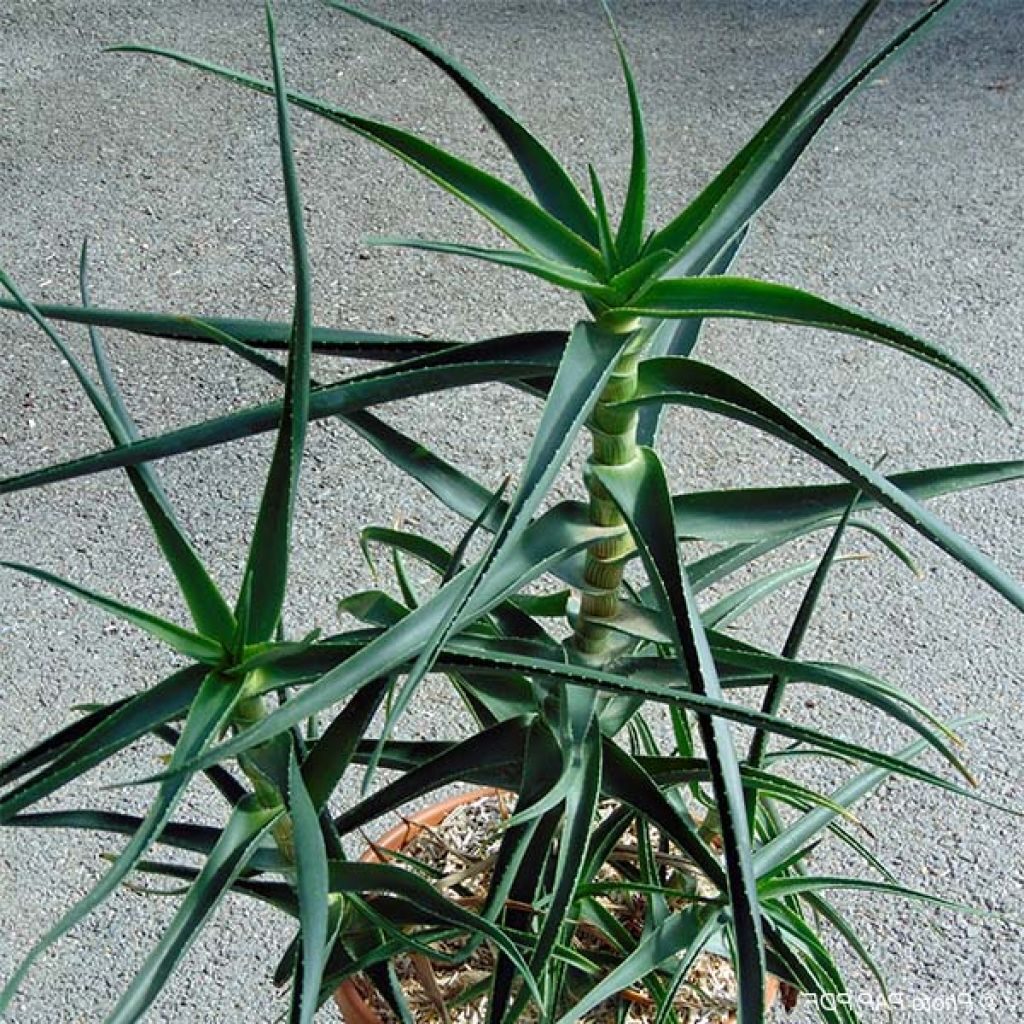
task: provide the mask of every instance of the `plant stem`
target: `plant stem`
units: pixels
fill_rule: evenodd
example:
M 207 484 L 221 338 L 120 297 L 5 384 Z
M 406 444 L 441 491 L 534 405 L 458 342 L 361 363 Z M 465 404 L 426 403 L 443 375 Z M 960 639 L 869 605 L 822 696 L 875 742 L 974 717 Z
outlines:
M 279 762 L 280 745 L 272 740 L 238 755 L 238 765 L 249 780 L 260 803 L 267 808 L 279 807 L 285 800 L 279 780 L 283 766 Z M 240 733 L 268 716 L 263 696 L 244 697 L 238 704 L 233 715 L 233 724 Z M 282 815 L 271 829 L 276 845 L 283 858 L 290 863 L 295 863 L 294 827 L 290 815 Z
M 599 322 L 602 327 L 624 334 L 637 332 L 636 339 L 626 347 L 602 392 L 591 416 L 589 426 L 592 438 L 592 452 L 583 476 L 589 495 L 589 522 L 599 526 L 624 526 L 625 522 L 614 502 L 592 472 L 593 466 L 617 466 L 627 464 L 637 457 L 637 412 L 614 407 L 618 403 L 633 398 L 637 387 L 637 366 L 647 334 L 638 331 L 639 321 L 631 319 L 617 322 Z M 633 550 L 632 538 L 625 532 L 620 536 L 596 543 L 587 550 L 584 572 L 585 588 L 582 593 L 571 644 L 587 661 L 607 662 L 619 648 L 618 636 L 608 623 L 615 620 L 620 610 L 620 593 L 625 559 Z

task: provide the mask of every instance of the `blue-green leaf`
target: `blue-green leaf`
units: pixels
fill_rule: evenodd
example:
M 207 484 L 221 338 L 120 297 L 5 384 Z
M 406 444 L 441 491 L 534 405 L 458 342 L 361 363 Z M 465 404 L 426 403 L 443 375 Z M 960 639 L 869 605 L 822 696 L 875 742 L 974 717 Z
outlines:
M 694 594 L 679 558 L 670 493 L 660 461 L 652 449 L 640 448 L 638 458 L 622 466 L 592 466 L 593 470 L 629 525 L 660 607 L 665 611 L 673 626 L 673 644 L 686 669 L 692 689 L 700 696 L 722 701 L 722 690 Z M 739 1023 L 748 1024 L 762 1020 L 765 967 L 765 953 L 742 782 L 732 737 L 727 724 L 717 717 L 698 715 L 698 722 L 711 769 L 716 809 L 720 818 L 735 941 Z

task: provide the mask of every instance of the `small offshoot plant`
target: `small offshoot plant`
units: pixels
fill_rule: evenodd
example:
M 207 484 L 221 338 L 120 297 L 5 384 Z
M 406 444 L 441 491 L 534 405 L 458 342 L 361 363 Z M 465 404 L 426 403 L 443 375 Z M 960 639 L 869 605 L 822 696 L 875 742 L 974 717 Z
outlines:
M 418 34 L 332 0 L 331 5 L 388 33 L 434 64 L 475 106 L 521 170 L 529 195 L 411 132 L 288 89 L 268 10 L 272 74 L 266 81 L 191 56 L 136 44 L 115 49 L 158 55 L 273 98 L 294 265 L 294 314 L 290 323 L 100 308 L 90 305 L 83 249 L 80 306 L 35 305 L 3 271 L 4 304 L 58 348 L 110 435 L 110 449 L 3 479 L 3 494 L 121 469 L 142 506 L 192 619 L 185 627 L 28 565 L 5 564 L 93 603 L 170 646 L 186 664 L 151 686 L 93 707 L 0 768 L 0 820 L 9 827 L 86 829 L 128 835 L 95 887 L 37 942 L 0 994 L 6 1010 L 38 956 L 140 871 L 172 877 L 187 887 L 170 924 L 106 1019 L 111 1024 L 140 1020 L 212 912 L 230 892 L 267 903 L 294 921 L 294 940 L 281 952 L 274 978 L 290 985 L 289 1021 L 307 1024 L 343 979 L 362 973 L 399 1021 L 413 1020 L 393 965 L 404 954 L 464 961 L 487 943 L 493 965 L 481 989 L 492 1024 L 524 1019 L 571 1024 L 626 989 L 647 993 L 652 1022 L 677 1020 L 675 997 L 702 951 L 732 960 L 740 1024 L 762 1021 L 768 972 L 792 994 L 812 993 L 827 1024 L 857 1021 L 833 947 L 844 941 L 885 986 L 858 928 L 831 900 L 837 888 L 952 906 L 887 874 L 851 822 L 851 808 L 893 775 L 976 800 L 953 730 L 904 690 L 856 666 L 801 659 L 800 648 L 846 531 L 869 531 L 899 558 L 907 555 L 865 512 L 886 509 L 1021 609 L 1024 589 L 921 504 L 928 497 L 1024 476 L 1024 462 L 944 466 L 885 475 L 743 380 L 692 356 L 704 320 L 726 317 L 818 328 L 888 346 L 954 377 L 998 415 L 1004 411 L 988 386 L 952 355 L 909 330 L 788 285 L 729 274 L 750 223 L 833 113 L 956 3 L 933 3 L 851 71 L 840 72 L 879 4 L 866 2 L 830 50 L 729 163 L 675 218 L 649 223 L 647 151 L 639 93 L 613 22 L 633 132 L 628 186 L 615 219 L 594 168 L 585 195 L 545 147 L 471 71 Z M 508 239 L 505 249 L 418 238 L 380 241 L 480 261 L 577 294 L 581 316 L 573 326 L 457 343 L 316 326 L 288 107 L 293 104 L 380 146 L 476 212 Z M 399 587 L 342 595 L 341 609 L 363 622 L 335 635 L 281 635 L 292 523 L 309 421 L 334 416 L 466 523 L 455 550 L 411 530 L 365 525 L 362 542 L 392 551 Z M 471 906 L 445 896 L 407 862 L 361 863 L 347 857 L 345 840 L 453 782 L 501 787 L 516 794 L 484 900 Z M 140 437 L 109 364 L 102 327 L 186 343 L 216 344 L 282 383 L 282 398 L 155 436 Z M 225 595 L 179 522 L 152 462 L 272 430 L 277 437 L 238 595 Z M 516 484 L 493 489 L 375 415 L 376 406 L 489 381 L 510 386 L 534 428 L 527 458 L 507 471 Z M 658 449 L 659 423 L 668 405 L 714 414 L 717 431 L 750 426 L 828 466 L 839 483 L 672 494 Z M 94 768 L 153 736 L 171 747 L 143 816 L 91 808 L 34 809 Z M 785 699 L 796 681 L 863 702 L 877 715 L 879 736 L 891 722 L 917 735 L 892 753 L 805 725 Z M 472 726 L 446 741 L 397 741 L 394 731 L 428 672 L 451 681 Z M 727 625 L 800 576 L 806 579 L 778 652 L 738 640 Z M 195 825 L 174 816 L 191 783 L 203 774 L 225 799 L 225 820 Z M 819 876 L 806 856 L 826 836 L 865 860 L 862 875 Z M 812 756 L 840 762 L 849 777 L 834 793 L 818 793 L 789 767 Z M 383 364 L 321 387 L 310 376 L 313 351 Z M 580 438 L 591 446 L 577 500 L 552 501 L 552 485 Z M 819 532 L 829 536 L 821 557 L 764 570 L 760 560 Z M 643 898 L 642 928 L 625 929 L 601 898 L 617 887 Z M 682 902 L 671 859 L 685 858 L 703 877 L 702 895 Z M 601 869 L 628 834 L 637 849 L 633 868 L 609 884 Z M 56 322 L 88 326 L 91 366 L 57 330 Z M 338 807 L 338 783 L 365 772 L 364 796 Z M 404 569 L 412 559 L 435 575 L 436 587 L 416 589 Z M 949 772 L 922 767 L 917 756 L 930 749 L 948 762 Z M 157 849 L 202 855 L 190 867 Z

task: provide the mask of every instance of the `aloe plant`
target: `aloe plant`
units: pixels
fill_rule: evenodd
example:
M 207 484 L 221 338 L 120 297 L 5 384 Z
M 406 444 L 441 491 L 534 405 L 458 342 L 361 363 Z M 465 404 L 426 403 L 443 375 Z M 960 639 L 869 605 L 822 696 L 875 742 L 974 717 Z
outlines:
M 1024 588 L 922 504 L 937 495 L 1024 477 L 1024 462 L 942 466 L 886 475 L 744 381 L 692 356 L 705 320 L 729 317 L 825 329 L 894 348 L 954 377 L 998 415 L 1005 411 L 985 381 L 934 342 L 863 311 L 781 283 L 735 276 L 730 270 L 752 220 L 840 105 L 957 3 L 933 3 L 844 77 L 839 73 L 880 3 L 871 0 L 767 122 L 693 201 L 665 223 L 650 222 L 644 116 L 627 53 L 607 12 L 625 83 L 633 142 L 629 181 L 616 219 L 593 167 L 586 196 L 552 155 L 472 72 L 419 34 L 333 0 L 330 5 L 397 38 L 436 66 L 476 107 L 523 173 L 530 195 L 408 131 L 288 89 L 268 10 L 272 73 L 266 80 L 166 49 L 132 44 L 114 49 L 165 57 L 274 99 L 296 289 L 291 323 L 93 307 L 83 249 L 80 306 L 35 304 L 3 270 L 4 307 L 31 320 L 67 361 L 113 442 L 107 450 L 34 469 L 0 482 L 4 495 L 115 468 L 125 470 L 192 617 L 188 628 L 30 565 L 3 563 L 92 603 L 169 645 L 184 666 L 147 688 L 95 708 L 0 767 L 0 820 L 12 827 L 88 829 L 131 836 L 95 888 L 44 935 L 0 994 L 5 1009 L 40 954 L 138 871 L 185 880 L 187 892 L 166 932 L 106 1020 L 139 1021 L 213 910 L 231 891 L 269 904 L 295 921 L 294 941 L 282 952 L 275 976 L 291 983 L 289 1019 L 305 1024 L 344 978 L 363 971 L 400 1021 L 411 1019 L 392 966 L 397 956 L 460 935 L 464 958 L 485 941 L 496 951 L 486 996 L 494 1024 L 531 1015 L 568 1024 L 627 987 L 644 987 L 659 1022 L 674 1020 L 673 998 L 702 950 L 730 956 L 736 973 L 740 1024 L 762 1021 L 766 973 L 814 996 L 823 1021 L 856 1021 L 829 938 L 843 939 L 881 981 L 864 939 L 831 901 L 832 890 L 850 888 L 956 907 L 890 877 L 849 826 L 853 807 L 893 774 L 977 800 L 954 730 L 908 693 L 859 667 L 799 658 L 802 642 L 849 530 L 870 531 L 898 558 L 909 556 L 863 512 L 883 507 L 1021 609 Z M 504 249 L 420 237 L 376 240 L 516 270 L 579 296 L 582 317 L 571 327 L 457 343 L 316 326 L 289 112 L 292 104 L 376 144 L 475 211 L 508 240 Z M 453 548 L 405 528 L 365 525 L 363 547 L 390 551 L 398 588 L 345 594 L 338 606 L 359 624 L 331 636 L 282 634 L 293 517 L 310 420 L 335 416 L 462 521 L 463 541 Z M 442 895 L 407 865 L 351 862 L 342 842 L 399 807 L 456 781 L 500 786 L 518 793 L 484 906 L 470 910 Z M 143 439 L 126 408 L 99 332 L 113 327 L 178 343 L 213 343 L 281 383 L 282 398 Z M 262 432 L 276 438 L 239 593 L 231 601 L 204 566 L 150 463 Z M 535 415 L 531 447 L 513 485 L 492 489 L 374 414 L 375 406 L 483 382 L 507 383 Z M 760 430 L 832 469 L 841 483 L 672 494 L 658 448 L 661 414 L 677 404 Z M 85 808 L 39 811 L 34 806 L 151 734 L 173 748 L 145 817 Z M 803 725 L 785 699 L 794 681 L 845 694 L 917 735 L 895 754 Z M 421 743 L 393 738 L 425 676 L 447 677 L 474 726 L 471 735 Z M 642 851 L 628 887 L 645 895 L 643 934 L 625 932 L 601 910 L 599 872 L 616 843 L 632 828 Z M 728 623 L 799 578 L 807 581 L 779 654 L 736 639 Z M 716 895 L 683 908 L 653 852 L 669 843 L 699 867 Z M 230 806 L 225 823 L 198 825 L 174 818 L 184 793 L 204 774 Z M 876 878 L 816 875 L 806 854 L 827 835 L 865 859 Z M 796 757 L 840 758 L 851 777 L 831 795 L 815 792 L 786 770 Z M 322 386 L 311 378 L 312 351 L 385 364 Z M 551 503 L 553 483 L 579 442 L 589 446 L 578 499 Z M 819 532 L 830 536 L 820 559 L 738 575 Z M 84 364 L 59 332 L 59 322 L 88 326 L 93 367 Z M 573 948 L 574 927 L 584 918 L 605 935 L 607 956 Z M 344 808 L 330 803 L 341 782 L 364 771 L 364 796 Z M 157 859 L 156 846 L 202 854 L 201 868 Z M 435 578 L 429 591 L 406 573 L 411 560 Z M 943 757 L 948 772 L 916 763 L 927 749 Z M 377 786 L 378 767 L 398 773 Z M 616 808 L 597 825 L 599 804 Z

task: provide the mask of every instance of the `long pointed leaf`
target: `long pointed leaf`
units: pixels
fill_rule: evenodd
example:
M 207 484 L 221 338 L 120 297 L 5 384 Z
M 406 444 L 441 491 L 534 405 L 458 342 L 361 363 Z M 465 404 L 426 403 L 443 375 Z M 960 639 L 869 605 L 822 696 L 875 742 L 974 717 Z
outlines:
M 601 268 L 600 257 L 591 245 L 557 219 L 507 184 L 411 133 L 390 125 L 365 118 L 300 93 L 289 92 L 287 96 L 289 102 L 348 129 L 380 146 L 472 208 L 523 248 L 544 257 L 599 273 Z M 157 47 L 125 45 L 109 48 L 114 51 L 144 53 L 163 57 L 212 74 L 261 93 L 272 94 L 273 86 L 265 81 L 194 57 Z
M 226 643 L 234 629 L 233 616 L 180 525 L 154 473 L 147 467 L 129 467 L 126 474 L 149 521 L 159 546 L 176 578 L 198 631 Z M 135 439 L 134 428 L 109 369 L 104 348 L 94 327 L 90 325 L 90 336 L 99 371 L 108 395 L 108 399 L 97 389 L 74 354 L 44 319 L 39 310 L 21 294 L 6 274 L 0 268 L 0 281 L 11 293 L 20 311 L 28 314 L 43 331 L 71 368 L 114 442 L 122 445 Z M 83 244 L 80 260 L 80 282 L 83 306 L 88 308 L 87 265 L 87 247 Z
M 673 643 L 687 671 L 691 686 L 698 695 L 722 701 L 722 690 L 694 594 L 680 562 L 675 537 L 671 497 L 660 461 L 651 449 L 641 447 L 638 458 L 621 467 L 593 466 L 594 471 L 629 525 L 660 606 L 670 615 L 674 628 Z M 698 714 L 698 722 L 712 772 L 712 785 L 721 826 L 735 941 L 739 1023 L 748 1024 L 762 1020 L 765 967 L 765 953 L 742 782 L 732 736 L 725 721 Z
M 329 706 L 344 699 L 372 680 L 393 671 L 421 650 L 439 622 L 449 615 L 459 596 L 461 580 L 458 576 L 434 596 L 372 642 L 359 648 L 352 656 L 241 735 L 221 745 L 204 758 L 214 763 L 267 740 Z M 500 566 L 479 589 L 464 609 L 455 628 L 476 620 L 491 607 L 573 552 L 615 533 L 565 516 L 556 508 L 529 526 L 511 550 L 507 548 Z M 193 768 L 204 767 L 197 761 Z
M 641 405 L 648 400 L 689 405 L 745 422 L 806 452 L 833 469 L 949 554 L 1020 609 L 1024 610 L 1024 589 L 990 559 L 958 535 L 926 508 L 905 494 L 870 466 L 840 448 L 815 429 L 783 410 L 758 392 L 722 371 L 693 360 L 668 358 L 649 361 L 640 367 L 637 398 L 626 404 Z
M 755 214 L 782 181 L 825 123 L 857 89 L 866 83 L 888 62 L 938 21 L 937 15 L 951 10 L 960 0 L 941 0 L 931 6 L 885 44 L 821 101 L 814 105 L 856 41 L 878 4 L 878 0 L 867 0 L 838 41 L 747 145 L 684 212 L 650 240 L 652 246 L 682 249 L 682 256 L 672 271 L 684 274 L 700 273 L 731 236 Z
M 52 745 L 45 741 L 31 751 L 46 764 L 46 768 L 0 798 L 0 822 L 61 788 L 66 783 L 77 778 L 138 738 L 166 722 L 183 716 L 195 698 L 208 671 L 204 666 L 191 666 L 173 674 L 145 691 L 109 707 L 109 713 L 99 717 L 91 716 L 67 730 L 58 732 L 59 743 Z M 20 769 L 14 777 L 24 774 Z M 17 761 L 12 765 L 21 769 Z
M 854 496 L 837 526 L 820 560 L 810 583 L 798 608 L 783 648 L 783 657 L 794 659 L 798 653 L 830 571 L 836 559 L 843 536 L 859 497 L 859 493 Z M 782 677 L 774 676 L 762 699 L 762 712 L 774 715 L 779 711 L 785 690 L 786 682 Z M 756 768 L 761 767 L 764 761 L 767 739 L 763 732 L 757 731 L 751 741 L 747 761 Z
M 625 306 L 622 311 L 638 315 L 660 317 L 735 317 L 822 328 L 878 342 L 921 360 L 955 377 L 968 386 L 1005 419 L 1006 411 L 990 387 L 966 366 L 933 344 L 899 327 L 862 312 L 842 306 L 800 289 L 775 283 L 735 277 L 703 277 L 659 281 Z
M 262 838 L 283 812 L 281 807 L 264 808 L 254 796 L 247 798 L 235 809 L 218 843 L 209 856 L 175 917 L 107 1020 L 106 1024 L 133 1024 L 141 1018 L 159 993 L 178 961 L 197 936 L 205 920 L 227 893 L 244 868 L 250 856 Z
M 985 804 L 990 803 L 972 792 L 929 771 L 910 764 L 903 759 L 802 726 L 783 718 L 767 716 L 736 703 L 711 699 L 692 692 L 680 685 L 665 685 L 662 674 L 656 672 L 652 680 L 640 669 L 632 669 L 628 675 L 521 654 L 513 650 L 497 652 L 461 638 L 450 643 L 449 648 L 482 670 L 491 664 L 506 672 L 511 667 L 536 677 L 590 685 L 609 693 L 635 697 L 707 714 L 784 736 L 845 758 L 879 766 L 891 772 L 918 780 Z M 606 750 L 606 772 L 612 754 Z
M 296 980 L 298 1013 L 295 1024 L 312 1024 L 328 953 L 328 898 L 329 886 L 327 853 L 321 832 L 318 811 L 305 784 L 293 751 L 289 767 L 288 807 L 293 827 L 295 854 L 295 881 L 298 898 L 301 947 L 301 974 Z
M 759 849 L 754 855 L 754 866 L 759 879 L 769 876 L 792 855 L 821 833 L 836 817 L 835 813 L 825 808 L 817 808 L 805 814 L 777 837 Z M 858 802 L 880 785 L 893 772 L 884 766 L 877 766 L 867 769 L 839 788 L 832 796 L 833 801 L 845 807 L 849 807 Z M 899 764 L 907 764 L 927 749 L 924 740 L 917 740 L 897 753 L 893 759 Z M 965 719 L 953 724 L 965 724 L 972 719 Z
M 173 754 L 170 766 L 173 776 L 163 781 L 157 793 L 152 799 L 143 824 L 95 887 L 72 907 L 36 944 L 25 957 L 0 994 L 0 1013 L 5 1012 L 32 965 L 40 955 L 106 899 L 130 872 L 165 826 L 193 773 L 184 767 L 211 743 L 226 724 L 240 692 L 215 674 L 210 674 L 204 681 L 191 706 L 181 739 Z
M 90 306 L 39 303 L 33 305 L 43 318 L 113 328 L 151 337 L 206 343 L 212 340 L 198 324 L 209 325 L 257 348 L 287 349 L 292 333 L 292 323 L 241 318 L 208 316 L 199 314 L 159 313 Z M 324 354 L 343 356 L 347 358 L 394 361 L 450 350 L 460 344 L 454 341 L 315 326 L 312 331 L 313 350 Z M 0 297 L 0 309 L 25 313 L 22 303 Z
M 457 256 L 518 270 L 548 282 L 571 290 L 598 301 L 610 302 L 615 294 L 609 286 L 585 270 L 526 252 L 508 249 L 498 249 L 448 242 L 406 237 L 379 236 L 368 239 L 368 244 L 380 247 L 392 247 Z
M 697 317 L 663 320 L 652 336 L 645 350 L 646 357 L 669 356 L 689 356 L 697 343 L 704 320 Z M 654 448 L 661 420 L 662 409 L 656 406 L 645 406 L 639 413 L 637 427 L 637 444 Z M 747 228 L 740 230 L 729 245 L 725 247 L 708 268 L 709 275 L 716 276 L 726 275 L 737 257 L 747 235 Z
M 286 87 L 271 12 L 267 7 L 267 27 L 273 69 L 280 154 L 287 205 L 295 287 L 295 301 L 285 390 L 277 439 L 243 577 L 242 594 L 248 597 L 247 607 L 235 610 L 239 620 L 246 621 L 244 643 L 258 643 L 271 639 L 279 623 L 287 585 L 292 516 L 310 411 L 310 368 L 312 337 L 311 290 L 309 263 L 303 220 L 303 212 L 292 148 Z
M 597 242 L 594 216 L 572 181 L 561 166 L 550 153 L 504 106 L 480 80 L 432 42 L 403 27 L 383 20 L 338 0 L 325 0 L 329 5 L 383 30 L 411 46 L 444 72 L 473 103 L 495 130 L 517 162 L 540 205 L 571 230 L 593 244 Z
M 313 391 L 310 397 L 310 419 L 353 413 L 374 405 L 456 386 L 500 380 L 518 381 L 529 377 L 547 377 L 558 363 L 565 335 L 544 331 L 537 334 L 494 339 L 420 357 L 395 367 L 373 372 Z M 274 401 L 103 452 L 0 481 L 1 494 L 192 451 L 274 429 L 279 425 L 283 403 Z
M 640 252 L 644 238 L 647 192 L 647 148 L 643 115 L 632 70 L 619 32 L 607 2 L 603 0 L 603 6 L 612 31 L 628 96 L 631 121 L 632 144 L 629 180 L 621 218 L 615 241 L 619 256 L 623 263 L 628 265 L 636 259 Z
M 0 561 L 0 566 L 19 572 L 57 587 L 105 610 L 155 637 L 189 658 L 209 664 L 218 664 L 224 656 L 223 646 L 215 640 L 200 635 L 145 611 L 104 596 L 40 569 L 14 562 Z
M 859 487 L 850 483 L 789 487 L 728 489 L 684 494 L 674 498 L 677 535 L 681 538 L 724 542 L 751 541 L 838 517 L 858 493 Z M 1024 460 L 954 465 L 891 474 L 886 478 L 891 486 L 917 501 L 975 488 L 1024 478 Z M 855 510 L 859 512 L 878 507 L 880 502 L 872 495 L 863 494 L 857 498 Z

